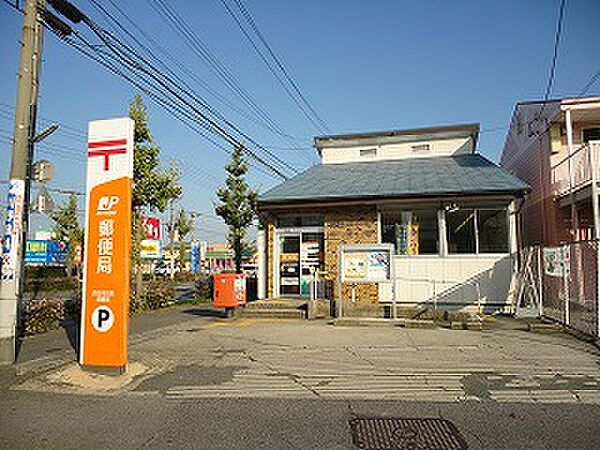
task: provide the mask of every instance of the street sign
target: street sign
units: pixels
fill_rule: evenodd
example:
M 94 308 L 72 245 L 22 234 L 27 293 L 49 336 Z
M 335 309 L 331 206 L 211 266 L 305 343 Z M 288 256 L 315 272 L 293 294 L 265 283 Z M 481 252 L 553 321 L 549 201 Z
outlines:
M 127 364 L 127 324 L 128 320 L 131 231 L 131 197 L 133 170 L 133 153 L 134 121 L 128 118 L 94 121 L 89 123 L 87 170 L 86 205 L 86 233 L 84 257 L 84 293 L 81 325 L 82 335 L 80 353 L 80 364 L 87 366 L 98 366 L 122 368 Z

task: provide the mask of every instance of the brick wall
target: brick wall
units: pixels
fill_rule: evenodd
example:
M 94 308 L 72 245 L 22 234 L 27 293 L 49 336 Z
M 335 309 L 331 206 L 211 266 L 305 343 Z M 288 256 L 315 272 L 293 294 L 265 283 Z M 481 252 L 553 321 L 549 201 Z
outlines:
M 265 220 L 267 235 L 267 268 L 268 272 L 267 285 L 268 298 L 275 298 L 273 274 L 276 262 L 274 258 L 275 232 L 276 217 L 280 215 L 297 214 L 324 214 L 325 262 L 325 270 L 328 274 L 324 277 L 334 284 L 334 297 L 339 297 L 340 288 L 337 282 L 338 249 L 340 244 L 374 243 L 378 242 L 377 214 L 376 206 L 367 206 L 331 207 L 318 210 L 312 209 L 297 209 L 270 211 Z M 378 289 L 376 284 L 365 284 L 357 285 L 356 296 L 358 301 L 369 303 L 378 303 Z M 343 292 L 344 300 L 351 300 L 352 292 L 351 286 L 344 286 Z
M 337 280 L 338 262 L 339 255 L 338 251 L 340 244 L 376 243 L 378 239 L 377 214 L 376 206 L 355 207 L 329 208 L 323 212 L 325 217 L 325 269 L 328 273 L 325 277 L 334 283 L 334 297 L 339 298 L 340 288 Z M 361 302 L 378 303 L 378 289 L 377 284 L 358 284 L 356 290 L 356 299 Z M 343 299 L 349 301 L 352 297 L 352 287 L 346 284 L 343 288 Z

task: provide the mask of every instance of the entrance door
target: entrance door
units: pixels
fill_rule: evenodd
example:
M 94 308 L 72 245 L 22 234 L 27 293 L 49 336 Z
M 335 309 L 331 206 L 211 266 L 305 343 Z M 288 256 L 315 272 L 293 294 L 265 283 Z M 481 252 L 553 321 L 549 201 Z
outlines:
M 280 236 L 279 247 L 279 277 L 280 295 L 285 296 L 285 295 L 300 296 L 300 244 L 301 238 L 300 233 L 287 233 Z
M 324 269 L 324 234 L 321 232 L 302 232 L 300 253 L 301 257 L 300 263 L 301 277 L 300 282 L 302 297 L 310 297 L 310 282 L 312 281 L 316 272 Z

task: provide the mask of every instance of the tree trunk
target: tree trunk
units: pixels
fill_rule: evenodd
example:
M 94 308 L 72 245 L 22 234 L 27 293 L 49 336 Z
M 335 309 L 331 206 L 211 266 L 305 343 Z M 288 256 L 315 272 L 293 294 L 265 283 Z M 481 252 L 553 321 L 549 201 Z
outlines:
M 235 236 L 234 239 L 234 253 L 235 269 L 238 274 L 242 272 L 241 270 L 242 260 L 242 246 L 241 239 L 239 236 Z

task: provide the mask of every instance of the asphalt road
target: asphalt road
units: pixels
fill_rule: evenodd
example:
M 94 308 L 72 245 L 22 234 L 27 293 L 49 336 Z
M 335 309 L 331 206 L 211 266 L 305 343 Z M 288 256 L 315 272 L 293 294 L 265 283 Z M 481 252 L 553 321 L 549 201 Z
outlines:
M 500 327 L 492 331 L 410 330 L 398 328 L 338 328 L 319 321 L 222 320 L 212 309 L 182 305 L 132 319 L 129 358 L 149 366 L 149 371 L 122 388 L 111 391 L 92 389 L 86 392 L 50 382 L 47 376 L 74 361 L 74 353 L 63 331 L 31 338 L 24 344 L 21 362 L 14 367 L 0 369 L 0 448 L 20 449 L 111 448 L 287 449 L 354 449 L 349 421 L 360 417 L 443 418 L 453 423 L 471 449 L 600 449 L 600 373 L 598 349 L 566 335 L 542 335 L 521 331 L 519 326 Z

